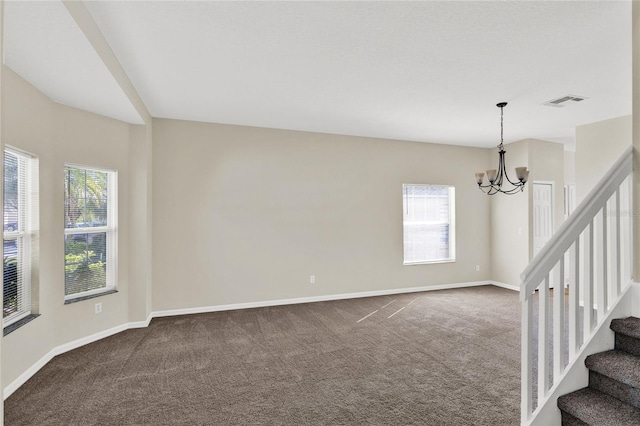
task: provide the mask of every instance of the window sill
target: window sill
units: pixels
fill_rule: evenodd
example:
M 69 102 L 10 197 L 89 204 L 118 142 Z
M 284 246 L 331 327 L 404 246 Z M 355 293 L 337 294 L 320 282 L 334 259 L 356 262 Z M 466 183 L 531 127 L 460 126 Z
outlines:
M 444 259 L 442 260 L 429 261 L 417 262 L 407 262 L 403 263 L 403 266 L 407 266 L 431 264 L 453 263 L 455 263 L 457 259 Z
M 65 305 L 83 301 L 107 295 L 117 293 L 118 291 L 114 289 L 110 289 L 103 292 L 93 294 L 89 295 L 81 296 L 74 298 L 65 300 L 64 305 L 65 303 Z
M 34 319 L 40 316 L 40 314 L 31 314 L 3 328 L 3 337 L 15 331 L 21 327 L 32 321 Z

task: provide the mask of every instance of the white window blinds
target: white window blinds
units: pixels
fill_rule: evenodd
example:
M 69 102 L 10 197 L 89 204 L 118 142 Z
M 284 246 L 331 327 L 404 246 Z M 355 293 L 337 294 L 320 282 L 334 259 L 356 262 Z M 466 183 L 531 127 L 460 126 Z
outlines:
M 31 275 L 32 265 L 36 256 L 37 246 L 35 238 L 38 225 L 38 194 L 37 161 L 26 154 L 7 148 L 4 152 L 4 182 L 3 201 L 4 207 L 3 230 L 3 327 L 11 324 L 31 314 Z
M 115 271 L 116 209 L 115 204 L 116 172 L 72 166 L 65 166 L 65 296 L 66 300 L 87 296 L 110 290 L 115 287 Z
M 404 206 L 403 225 L 404 257 L 404 264 L 455 261 L 455 188 L 451 186 L 416 184 L 404 184 L 403 189 L 403 202 Z

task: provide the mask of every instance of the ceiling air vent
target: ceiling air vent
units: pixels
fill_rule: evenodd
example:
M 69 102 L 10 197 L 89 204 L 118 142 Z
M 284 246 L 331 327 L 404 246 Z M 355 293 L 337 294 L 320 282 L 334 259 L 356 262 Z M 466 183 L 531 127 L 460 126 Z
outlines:
M 579 102 L 584 100 L 588 98 L 581 96 L 567 95 L 561 97 L 550 100 L 544 103 L 544 105 L 556 107 L 563 107 L 568 102 Z

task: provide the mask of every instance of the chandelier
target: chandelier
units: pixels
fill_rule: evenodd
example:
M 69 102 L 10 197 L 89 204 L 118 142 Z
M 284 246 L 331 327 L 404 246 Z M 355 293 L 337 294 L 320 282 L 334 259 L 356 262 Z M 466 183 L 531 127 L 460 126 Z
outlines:
M 491 196 L 499 192 L 510 195 L 523 191 L 529 175 L 528 167 L 516 167 L 515 170 L 517 181 L 512 181 L 507 174 L 505 162 L 505 152 L 503 146 L 503 108 L 508 104 L 505 102 L 499 102 L 496 106 L 500 108 L 501 114 L 501 140 L 498 146 L 499 152 L 499 164 L 497 169 L 486 170 L 488 184 L 484 184 L 484 177 L 485 173 L 480 172 L 475 174 L 476 179 L 479 189 Z M 511 186 L 508 188 L 503 186 L 507 181 Z

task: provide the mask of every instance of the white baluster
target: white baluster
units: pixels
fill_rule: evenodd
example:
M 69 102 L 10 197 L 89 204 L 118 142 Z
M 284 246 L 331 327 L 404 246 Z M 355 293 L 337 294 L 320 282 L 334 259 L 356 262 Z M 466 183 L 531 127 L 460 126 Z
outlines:
M 521 395 L 523 408 L 521 414 L 522 424 L 527 424 L 530 416 L 533 410 L 532 408 L 533 382 L 532 377 L 533 355 L 532 345 L 533 337 L 532 324 L 533 302 L 533 295 L 529 294 L 527 298 L 522 304 L 522 322 L 521 343 L 523 348 L 521 362 Z
M 595 240 L 596 263 L 594 264 L 597 275 L 594 288 L 595 290 L 597 309 L 597 321 L 598 323 L 604 319 L 608 308 L 608 271 L 607 264 L 608 260 L 607 251 L 607 225 L 606 202 L 605 205 L 598 214 L 596 220 L 598 220 L 599 224 L 594 240 Z
M 550 277 L 548 273 L 545 279 L 539 288 L 538 296 L 539 308 L 538 341 L 538 401 L 543 401 L 549 388 L 549 337 L 548 333 L 549 325 L 549 285 Z
M 594 273 L 593 269 L 594 261 L 593 238 L 593 219 L 584 231 L 584 253 L 583 272 L 581 281 L 582 285 L 583 305 L 584 316 L 583 331 L 584 341 L 586 342 L 591 335 L 593 328 L 593 289 Z
M 621 240 L 621 286 L 625 286 L 629 281 L 631 277 L 631 246 L 632 242 L 631 235 L 631 216 L 632 208 L 628 179 L 620 186 L 619 190 L 621 195 L 621 232 L 620 236 Z
M 556 384 L 559 377 L 564 370 L 564 362 L 565 346 L 564 342 L 565 334 L 565 294 L 563 280 L 565 268 L 564 257 L 563 255 L 553 271 L 554 280 L 553 301 L 554 306 L 553 317 L 553 335 L 554 343 L 553 347 L 554 355 L 554 378 L 553 383 Z
M 579 337 L 579 296 L 580 266 L 580 240 L 578 239 L 573 244 L 570 249 L 570 269 L 569 292 L 569 359 L 572 360 L 575 356 L 580 346 Z
M 614 208 L 612 214 L 610 215 L 611 227 L 611 251 L 610 256 L 612 269 L 611 274 L 612 300 L 615 300 L 621 293 L 621 265 L 620 234 L 621 230 L 620 225 L 620 191 L 618 187 L 615 193 L 614 198 Z

